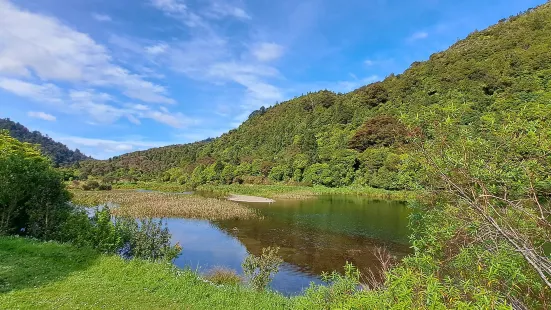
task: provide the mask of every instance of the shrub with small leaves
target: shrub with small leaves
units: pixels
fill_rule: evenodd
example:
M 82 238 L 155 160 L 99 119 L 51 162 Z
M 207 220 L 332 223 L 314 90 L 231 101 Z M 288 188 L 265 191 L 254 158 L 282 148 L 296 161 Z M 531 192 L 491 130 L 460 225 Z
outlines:
M 246 258 L 242 265 L 244 272 L 247 277 L 252 288 L 259 291 L 267 288 L 273 277 L 279 270 L 279 267 L 283 261 L 278 255 L 279 247 L 270 247 L 266 248 L 263 248 L 261 256 L 256 256 L 251 254 Z

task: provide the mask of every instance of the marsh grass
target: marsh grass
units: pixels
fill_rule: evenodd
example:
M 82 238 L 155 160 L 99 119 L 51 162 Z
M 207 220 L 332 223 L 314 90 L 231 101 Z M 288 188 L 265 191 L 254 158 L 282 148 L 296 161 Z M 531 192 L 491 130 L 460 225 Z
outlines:
M 207 198 L 194 195 L 185 195 L 155 192 L 141 192 L 126 190 L 114 190 L 109 192 L 97 191 L 99 192 L 72 191 L 73 195 L 73 203 L 84 206 L 96 206 L 111 203 L 119 207 L 112 210 L 113 215 L 141 218 L 148 217 L 152 218 L 163 217 L 178 217 L 198 219 L 217 220 L 242 219 L 248 219 L 257 217 L 256 212 L 252 209 L 234 202 L 213 198 Z
M 237 194 L 246 195 L 258 196 L 275 199 L 306 199 L 315 197 L 321 195 L 352 195 L 363 196 L 368 198 L 379 199 L 403 201 L 422 199 L 425 194 L 421 192 L 407 191 L 392 191 L 368 187 L 361 187 L 355 186 L 336 188 L 332 188 L 321 186 L 316 186 L 312 187 L 304 186 L 276 185 L 243 185 L 234 184 L 230 185 L 204 185 L 197 188 L 198 191 L 212 192 L 221 195 Z
M 223 267 L 215 267 L 212 269 L 203 276 L 204 279 L 215 284 L 220 285 L 238 285 L 242 283 L 243 279 L 239 276 L 235 270 Z

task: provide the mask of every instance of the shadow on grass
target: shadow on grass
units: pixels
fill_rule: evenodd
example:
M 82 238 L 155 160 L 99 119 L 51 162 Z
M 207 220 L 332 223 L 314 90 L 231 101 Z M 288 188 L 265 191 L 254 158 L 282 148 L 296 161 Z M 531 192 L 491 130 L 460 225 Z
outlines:
M 0 293 L 6 293 L 11 291 L 42 286 L 51 282 L 57 281 L 76 271 L 83 270 L 91 266 L 98 256 L 98 253 L 90 249 L 80 249 L 67 245 L 50 242 L 43 242 L 15 237 L 0 237 Z

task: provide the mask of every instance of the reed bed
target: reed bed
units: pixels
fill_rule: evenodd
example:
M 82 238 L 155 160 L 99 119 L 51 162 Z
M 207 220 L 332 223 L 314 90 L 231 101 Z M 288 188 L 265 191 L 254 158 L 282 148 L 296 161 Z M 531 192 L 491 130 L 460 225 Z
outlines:
M 427 193 L 411 191 L 392 191 L 360 186 L 353 186 L 336 188 L 332 188 L 321 186 L 315 186 L 311 187 L 303 186 L 279 185 L 241 185 L 234 184 L 230 185 L 205 185 L 198 187 L 198 190 L 216 193 L 223 195 L 227 195 L 232 194 L 257 196 L 271 198 L 276 200 L 281 199 L 306 199 L 322 195 L 353 195 L 362 196 L 373 199 L 379 199 L 403 201 L 418 200 L 423 200 Z
M 130 216 L 138 218 L 151 217 L 178 217 L 198 219 L 217 220 L 242 219 L 249 219 L 257 217 L 256 212 L 252 209 L 234 202 L 213 198 L 207 198 L 194 195 L 185 195 L 169 193 L 151 192 L 141 192 L 125 190 L 114 190 L 112 191 L 71 191 L 74 195 L 73 199 L 73 203 L 84 206 L 94 206 L 112 203 L 119 206 L 112 211 L 114 215 Z

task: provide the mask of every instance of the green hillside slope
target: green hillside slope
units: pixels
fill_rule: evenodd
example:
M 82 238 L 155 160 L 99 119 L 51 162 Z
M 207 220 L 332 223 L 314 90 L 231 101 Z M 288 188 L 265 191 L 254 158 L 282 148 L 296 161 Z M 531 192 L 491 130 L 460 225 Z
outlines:
M 40 148 L 43 154 L 51 158 L 55 165 L 69 165 L 81 161 L 90 159 L 91 158 L 83 154 L 77 149 L 73 151 L 63 144 L 55 141 L 49 137 L 37 131 L 31 131 L 21 124 L 14 122 L 9 119 L 0 119 L 0 130 L 5 130 L 9 131 L 10 135 L 20 141 L 40 145 Z
M 551 107 L 551 6 L 550 3 L 504 20 L 486 30 L 475 32 L 443 52 L 433 54 L 428 61 L 414 63 L 402 74 L 389 76 L 383 81 L 368 85 L 346 94 L 337 94 L 325 90 L 304 95 L 268 108 L 256 111 L 239 127 L 210 142 L 166 147 L 128 154 L 106 161 L 92 161 L 82 165 L 85 175 L 107 176 L 120 179 L 130 177 L 146 180 L 172 181 L 194 186 L 209 183 L 265 183 L 290 182 L 331 186 L 363 185 L 393 190 L 418 188 L 419 184 L 408 138 L 431 121 L 451 119 L 481 134 L 491 126 L 498 126 L 511 115 L 548 120 Z

